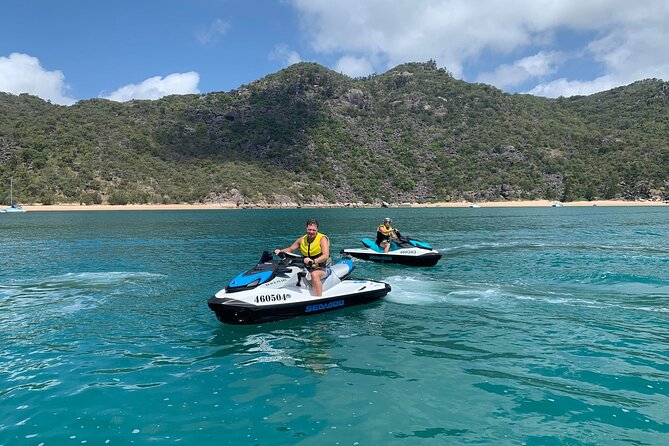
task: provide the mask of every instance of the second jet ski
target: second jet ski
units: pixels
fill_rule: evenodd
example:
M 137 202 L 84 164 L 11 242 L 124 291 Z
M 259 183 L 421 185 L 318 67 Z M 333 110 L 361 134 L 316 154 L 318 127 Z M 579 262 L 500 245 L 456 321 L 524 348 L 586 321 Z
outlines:
M 383 282 L 361 279 L 354 279 L 349 276 L 354 268 L 350 259 L 343 259 L 330 266 L 330 274 L 323 281 L 323 296 L 311 296 L 310 272 L 304 266 L 302 257 L 281 252 L 280 260 L 276 260 L 265 250 L 260 260 L 252 269 L 240 274 L 230 281 L 227 286 L 208 300 L 208 305 L 220 322 L 232 324 L 253 324 L 324 312 L 369 302 L 382 298 L 391 290 L 391 286 Z
M 435 266 L 441 258 L 443 256 L 429 244 L 420 240 L 409 237 L 402 236 L 398 230 L 398 238 L 390 240 L 390 250 L 386 253 L 374 240 L 367 238 L 360 239 L 365 248 L 358 248 L 342 249 L 341 254 L 347 255 L 365 260 L 377 262 L 392 263 L 411 266 Z

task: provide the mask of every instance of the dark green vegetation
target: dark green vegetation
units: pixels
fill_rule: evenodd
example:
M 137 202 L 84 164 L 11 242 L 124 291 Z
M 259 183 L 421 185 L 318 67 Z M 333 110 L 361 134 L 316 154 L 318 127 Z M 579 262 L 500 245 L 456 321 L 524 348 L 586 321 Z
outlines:
M 650 79 L 594 95 L 554 99 L 506 94 L 488 85 L 465 83 L 430 62 L 400 65 L 384 74 L 355 80 L 311 63 L 300 63 L 230 92 L 166 97 L 160 100 L 118 103 L 97 99 L 81 101 L 71 107 L 57 106 L 31 96 L 0 93 L 0 193 L 6 202 L 10 176 L 14 175 L 15 202 L 150 203 L 233 201 L 240 203 L 275 203 L 375 202 L 541 199 L 669 199 L 669 83 Z

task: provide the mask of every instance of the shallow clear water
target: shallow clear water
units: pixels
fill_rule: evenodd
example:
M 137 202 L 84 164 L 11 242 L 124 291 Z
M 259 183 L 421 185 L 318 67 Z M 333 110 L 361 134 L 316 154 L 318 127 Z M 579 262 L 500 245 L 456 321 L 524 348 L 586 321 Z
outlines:
M 0 216 L 3 247 L 0 264 L 0 445 L 128 444 L 391 445 L 420 444 L 571 444 L 668 444 L 669 421 L 669 208 L 563 208 L 174 211 L 42 212 Z M 319 315 L 254 326 L 227 326 L 218 322 L 205 301 L 235 275 L 253 265 L 263 250 L 287 246 L 302 232 L 307 218 L 316 217 L 332 240 L 333 252 L 359 245 L 358 238 L 373 235 L 376 225 L 387 215 L 403 233 L 429 242 L 445 255 L 435 268 L 414 268 L 355 261 L 355 276 L 384 280 L 394 289 L 383 301 Z

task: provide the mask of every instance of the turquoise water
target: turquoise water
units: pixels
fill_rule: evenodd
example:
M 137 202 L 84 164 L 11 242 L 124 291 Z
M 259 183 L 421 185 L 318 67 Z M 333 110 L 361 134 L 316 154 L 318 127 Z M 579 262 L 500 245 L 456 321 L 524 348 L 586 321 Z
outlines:
M 0 445 L 148 444 L 289 445 L 431 445 L 454 444 L 537 445 L 668 444 L 669 429 L 669 208 L 568 208 L 430 209 L 48 212 L 0 216 L 3 247 L 0 266 Z M 371 235 L 386 214 L 404 234 L 428 241 L 445 255 L 437 267 L 420 269 L 355 261 L 355 276 L 385 280 L 393 290 L 383 301 L 329 313 L 255 326 L 227 326 L 218 322 L 205 301 L 235 275 L 251 266 L 264 249 L 287 246 L 300 234 L 308 217 L 316 217 L 332 240 L 334 252 L 358 245 L 357 238 Z

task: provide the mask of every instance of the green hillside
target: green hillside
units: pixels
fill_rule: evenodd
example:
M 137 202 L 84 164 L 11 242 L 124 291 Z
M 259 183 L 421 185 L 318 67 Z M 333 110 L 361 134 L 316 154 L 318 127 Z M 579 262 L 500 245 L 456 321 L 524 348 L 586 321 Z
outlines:
M 82 101 L 70 107 L 54 105 L 32 96 L 0 93 L 0 194 L 5 202 L 10 175 L 14 177 L 14 201 L 50 203 L 163 203 L 232 201 L 242 204 L 365 202 L 490 201 L 522 199 L 669 199 L 669 83 L 650 79 L 590 96 L 554 99 L 506 94 L 489 85 L 465 83 L 430 62 L 405 64 L 379 75 L 355 80 L 312 63 L 297 64 L 231 92 L 166 97 L 160 100 L 119 103 L 98 99 Z

